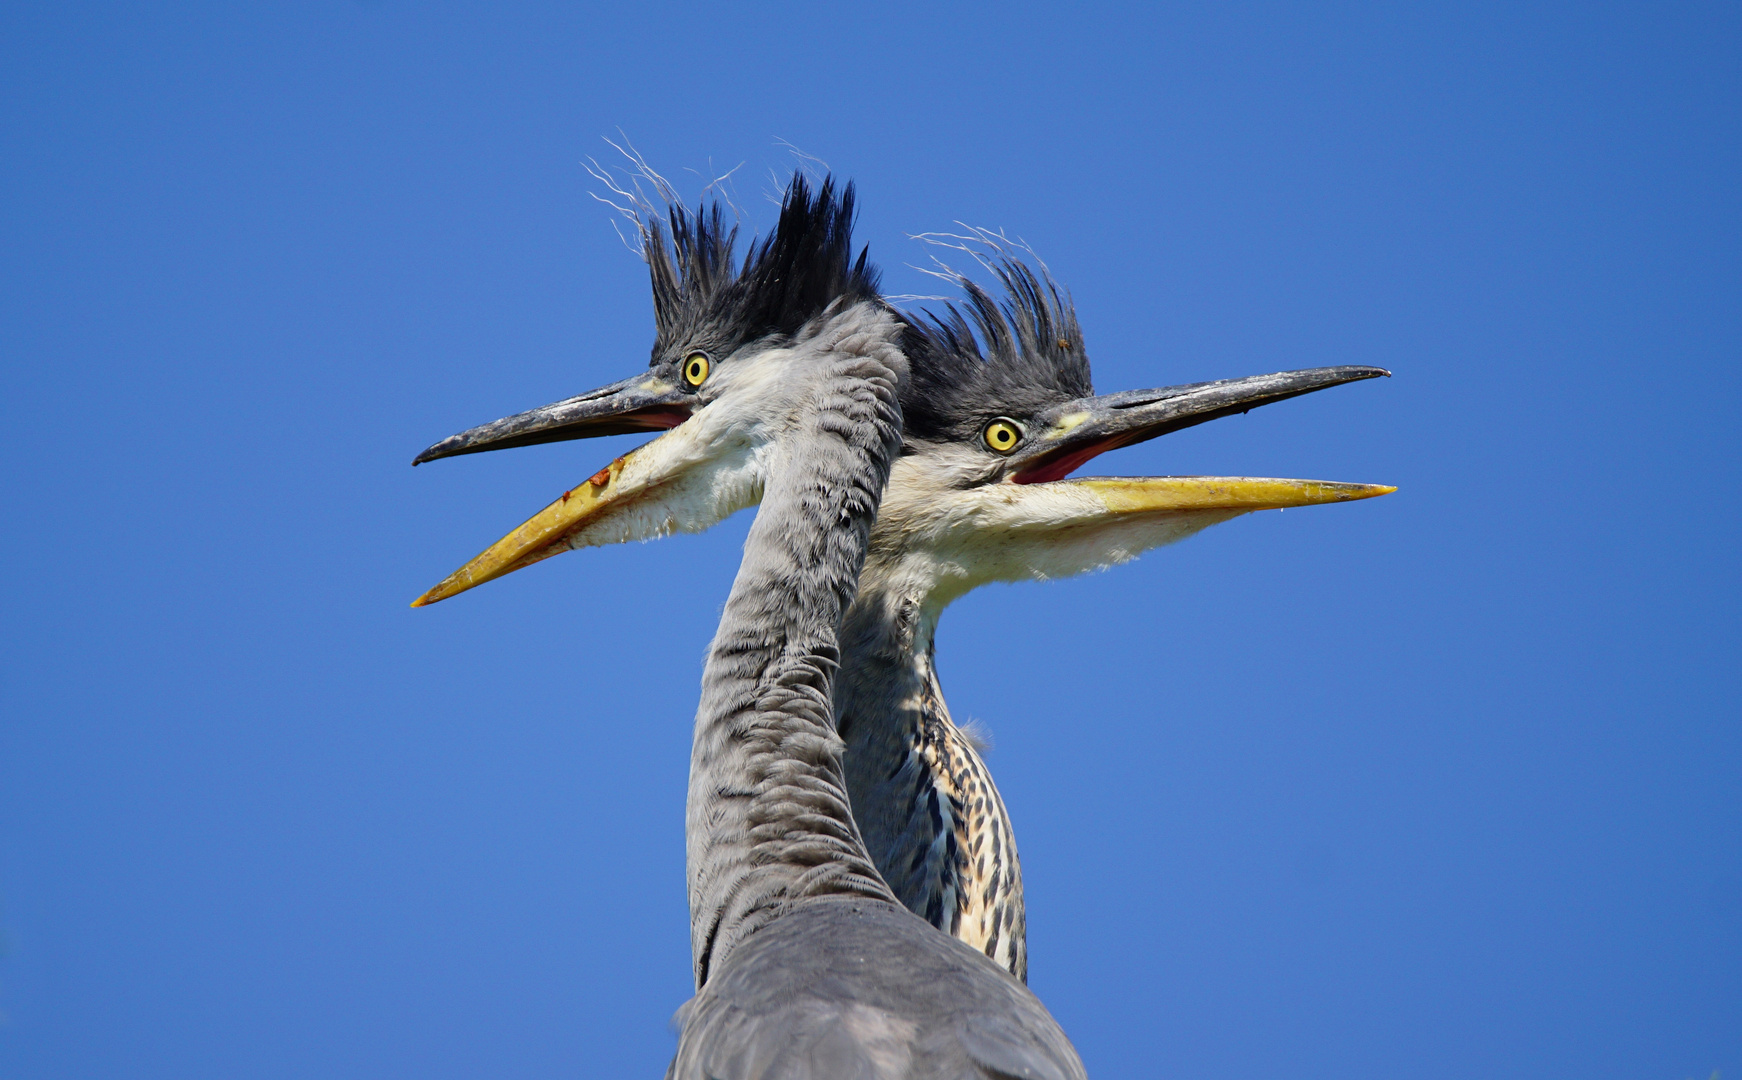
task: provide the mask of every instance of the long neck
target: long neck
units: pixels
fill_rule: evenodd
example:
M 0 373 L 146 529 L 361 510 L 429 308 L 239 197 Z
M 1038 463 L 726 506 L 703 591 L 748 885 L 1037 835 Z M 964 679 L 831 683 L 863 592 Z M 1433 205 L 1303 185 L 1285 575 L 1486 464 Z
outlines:
M 855 590 L 870 529 L 900 436 L 894 352 L 868 335 L 854 356 L 851 341 L 834 343 L 808 411 L 773 454 L 758 515 L 749 533 L 743 559 L 706 664 L 693 744 L 687 816 L 688 871 L 696 984 L 700 988 L 739 941 L 797 902 L 834 893 L 894 899 L 880 879 L 854 823 L 841 766 L 842 744 L 834 728 L 830 703 L 841 617 Z
M 900 901 L 920 917 L 984 953 L 1020 978 L 1026 979 L 1025 911 L 1019 861 L 1007 811 L 973 740 L 952 721 L 937 677 L 933 634 L 939 612 L 924 571 L 903 572 L 901 559 L 884 560 L 873 554 L 842 630 L 843 660 L 835 695 L 838 723 L 847 747 L 846 776 L 856 819 L 875 864 Z

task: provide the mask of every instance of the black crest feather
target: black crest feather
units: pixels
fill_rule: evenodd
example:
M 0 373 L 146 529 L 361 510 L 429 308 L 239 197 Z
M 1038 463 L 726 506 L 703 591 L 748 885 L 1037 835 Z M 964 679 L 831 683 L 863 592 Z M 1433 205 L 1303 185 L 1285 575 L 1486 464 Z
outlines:
M 1056 404 L 1092 394 L 1089 363 L 1073 305 L 1044 270 L 1040 276 L 1019 260 L 1000 256 L 992 266 L 1007 296 L 1001 304 L 978 285 L 962 277 L 966 310 L 948 303 L 943 314 L 928 312 L 925 319 L 912 320 L 907 342 L 912 373 L 902 400 L 906 437 L 941 441 L 972 439 L 986 422 L 998 416 L 1024 417 Z
M 825 177 L 814 193 L 802 174 L 795 174 L 785 193 L 775 231 L 751 247 L 740 266 L 733 265 L 738 226 L 728 223 L 718 202 L 691 210 L 675 203 L 668 210 L 669 229 L 654 217 L 643 228 L 644 252 L 650 268 L 657 332 L 651 363 L 676 362 L 687 351 L 699 348 L 724 357 L 743 344 L 776 335 L 791 335 L 837 300 L 856 301 L 878 297 L 879 275 L 862 248 L 856 261 L 852 258 L 852 230 L 856 195 L 850 181 L 837 193 L 833 177 Z

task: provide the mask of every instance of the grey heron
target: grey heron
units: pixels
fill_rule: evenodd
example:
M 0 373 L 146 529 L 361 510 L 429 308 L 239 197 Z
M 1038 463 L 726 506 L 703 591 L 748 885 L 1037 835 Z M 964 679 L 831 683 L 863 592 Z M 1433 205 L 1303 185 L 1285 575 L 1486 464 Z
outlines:
M 1025 910 L 1015 836 L 1001 796 L 971 738 L 952 722 L 936 672 L 934 649 L 937 622 L 947 604 L 985 582 L 1069 576 L 1120 562 L 1249 511 L 1367 498 L 1392 489 L 1373 485 L 1233 477 L 1064 478 L 1097 454 L 1208 420 L 1342 383 L 1385 375 L 1378 367 L 1345 366 L 1096 396 L 1076 311 L 1052 281 L 1007 255 L 992 267 L 1004 287 L 1002 305 L 967 278 L 959 278 L 967 303 L 928 320 L 913 320 L 902 344 L 913 360 L 913 375 L 904 388 L 905 439 L 874 528 L 856 599 L 846 616 L 835 696 L 838 728 L 848 747 L 844 768 L 854 816 L 880 874 L 909 909 L 1026 979 Z M 561 550 L 651 533 L 600 524 L 622 513 L 609 504 L 593 509 L 590 485 L 546 513 L 555 523 L 517 531 L 438 589 L 456 590 Z M 674 519 L 651 532 L 695 524 Z
M 900 390 L 908 375 L 903 322 L 879 297 L 865 254 L 851 260 L 852 193 L 824 180 L 814 199 L 803 180 L 794 178 L 773 233 L 735 267 L 730 231 L 717 211 L 671 215 L 672 246 L 655 221 L 644 239 L 654 282 L 657 336 L 648 373 L 444 440 L 418 459 L 603 433 L 673 429 L 601 471 L 419 600 L 426 603 L 569 547 L 706 527 L 754 501 L 762 503 L 704 669 L 692 751 L 686 834 L 696 996 L 685 1007 L 672 1077 L 1076 1077 L 1084 1074 L 1074 1049 L 1040 1002 L 1006 970 L 907 911 L 879 876 L 853 821 L 831 707 L 840 620 L 854 592 L 879 500 L 901 442 Z
M 973 739 L 952 721 L 938 680 L 934 649 L 938 618 L 949 603 L 986 582 L 1066 577 L 1110 566 L 1250 511 L 1362 499 L 1394 490 L 1374 485 L 1236 477 L 1065 478 L 1098 454 L 1210 420 L 1335 385 L 1389 374 L 1375 367 L 1345 366 L 1096 396 L 1075 308 L 1042 269 L 1040 276 L 993 241 L 1000 258 L 986 263 L 1004 287 L 1002 304 L 966 277 L 957 277 L 967 303 L 919 323 L 908 344 L 913 374 L 903 398 L 905 443 L 886 490 L 859 583 L 842 631 L 842 664 L 835 690 L 838 728 L 847 746 L 846 777 L 857 823 L 882 876 L 908 908 L 1026 979 L 1026 921 L 1019 859 L 1009 814 Z

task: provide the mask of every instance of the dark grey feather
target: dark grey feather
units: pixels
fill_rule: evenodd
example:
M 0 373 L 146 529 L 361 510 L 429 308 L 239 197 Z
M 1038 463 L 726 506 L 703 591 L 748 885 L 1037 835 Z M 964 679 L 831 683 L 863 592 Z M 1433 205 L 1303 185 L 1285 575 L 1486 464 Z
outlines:
M 901 439 L 900 387 L 910 378 L 903 323 L 875 296 L 851 303 L 838 296 L 790 332 L 794 338 L 740 351 L 738 363 L 779 362 L 780 378 L 722 385 L 755 387 L 755 405 L 781 409 L 761 416 L 767 452 L 761 504 L 705 667 L 692 751 L 686 834 L 696 998 L 682 1012 L 678 1052 L 667 1075 L 692 1080 L 1002 1077 L 1066 1080 L 1083 1074 L 1070 1043 L 1030 991 L 996 964 L 905 911 L 878 874 L 852 815 L 831 704 L 842 616 L 853 597 L 879 502 Z M 845 250 L 851 203 L 832 204 L 826 181 L 817 201 L 835 211 L 825 229 L 797 180 L 777 234 L 747 266 L 783 259 L 768 252 L 811 249 L 782 242 L 786 224 Z M 853 280 L 875 283 L 861 259 Z M 710 407 L 744 407 L 737 399 L 716 399 Z
M 667 1074 L 668 1080 L 794 1080 L 961 1078 L 1068 1080 L 1086 1075 L 1077 1054 L 1032 992 L 989 959 L 939 932 L 895 903 L 845 898 L 807 902 L 745 941 L 734 958 L 682 1011 L 683 1042 Z
M 1002 304 L 966 277 L 958 281 L 966 294 L 965 309 L 949 303 L 944 310 L 913 321 L 903 343 L 912 364 L 912 376 L 903 393 L 904 434 L 908 443 L 965 441 L 974 438 L 985 423 L 999 416 L 1023 416 L 1092 393 L 1089 362 L 1073 304 L 1043 270 L 1040 276 L 1019 260 L 1003 256 L 992 265 L 1007 295 Z
M 879 276 L 863 249 L 855 262 L 851 250 L 855 195 L 851 182 L 837 194 L 832 178 L 826 178 L 813 194 L 802 174 L 796 174 L 786 192 L 774 233 L 751 246 L 741 265 L 735 265 L 736 224 L 729 224 L 719 203 L 700 205 L 693 211 L 675 204 L 668 208 L 666 224 L 653 217 L 642 226 L 644 254 L 650 269 L 656 324 L 651 366 L 675 365 L 689 352 L 700 348 L 718 359 L 750 343 L 793 334 L 832 304 L 877 299 Z

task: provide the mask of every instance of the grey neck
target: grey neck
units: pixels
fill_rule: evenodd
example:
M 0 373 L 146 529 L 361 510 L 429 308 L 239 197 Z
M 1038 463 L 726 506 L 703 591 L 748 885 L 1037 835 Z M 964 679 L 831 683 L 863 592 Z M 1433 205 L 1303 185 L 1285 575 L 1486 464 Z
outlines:
M 894 900 L 868 855 L 852 816 L 831 709 L 840 620 L 855 590 L 871 527 L 892 460 L 901 442 L 896 390 L 906 362 L 894 345 L 894 318 L 875 310 L 849 323 L 848 331 L 806 347 L 820 353 L 805 375 L 817 379 L 809 403 L 771 455 L 760 511 L 749 532 L 742 563 L 706 663 L 693 743 L 686 829 L 693 957 L 698 990 L 745 936 L 805 899 L 845 894 Z
M 846 748 L 846 778 L 856 820 L 876 867 L 902 904 L 934 926 L 982 952 L 1021 979 L 1026 979 L 1025 909 L 1019 860 L 1007 810 L 971 738 L 953 723 L 936 674 L 934 633 L 939 612 L 923 574 L 898 572 L 899 558 L 886 562 L 873 553 L 842 629 L 843 662 L 835 693 L 836 713 Z
M 947 829 L 930 814 L 935 768 L 921 753 L 942 703 L 932 662 L 932 628 L 923 617 L 923 594 L 898 585 L 871 566 L 861 578 L 860 590 L 845 619 L 841 637 L 844 660 L 834 693 L 838 728 L 847 748 L 846 777 L 858 825 L 876 864 L 899 898 L 917 914 L 948 932 L 948 920 L 929 908 L 942 892 L 933 881 L 932 848 Z
M 935 614 L 927 618 L 925 590 L 883 572 L 874 562 L 861 577 L 859 591 L 845 617 L 841 634 L 843 666 L 836 688 L 836 708 L 841 735 L 854 749 L 853 772 L 868 775 L 886 775 L 901 763 L 923 724 L 922 704 L 930 674 Z

